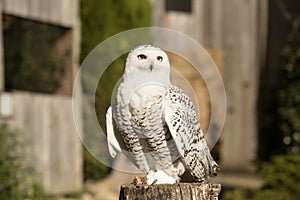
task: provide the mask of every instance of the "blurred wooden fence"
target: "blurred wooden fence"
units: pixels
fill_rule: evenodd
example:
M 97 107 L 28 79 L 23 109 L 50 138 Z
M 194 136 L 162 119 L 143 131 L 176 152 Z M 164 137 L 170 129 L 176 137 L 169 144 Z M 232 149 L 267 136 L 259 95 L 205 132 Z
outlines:
M 56 193 L 65 193 L 80 190 L 82 185 L 82 148 L 73 119 L 72 105 L 72 101 L 71 97 L 39 94 L 17 91 L 10 94 L 13 107 L 11 116 L 8 121 L 11 126 L 18 129 L 20 133 L 24 135 L 27 151 L 27 163 L 37 171 L 37 176 L 42 183 L 47 192 Z

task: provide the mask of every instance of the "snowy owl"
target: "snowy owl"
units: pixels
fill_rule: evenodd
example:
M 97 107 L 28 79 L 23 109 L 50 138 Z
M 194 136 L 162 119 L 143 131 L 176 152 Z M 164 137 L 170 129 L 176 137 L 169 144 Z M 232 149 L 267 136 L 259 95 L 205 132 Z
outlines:
M 184 92 L 170 83 L 170 66 L 167 54 L 159 48 L 149 45 L 142 45 L 130 51 L 126 60 L 125 67 L 121 82 L 118 88 L 115 101 L 108 109 L 106 114 L 107 136 L 108 148 L 112 157 L 115 157 L 117 152 L 122 152 L 141 170 L 147 174 L 146 178 L 148 184 L 159 183 L 175 183 L 181 181 L 206 181 L 210 177 L 216 176 L 219 169 L 217 164 L 212 157 L 206 142 L 194 107 L 192 102 Z

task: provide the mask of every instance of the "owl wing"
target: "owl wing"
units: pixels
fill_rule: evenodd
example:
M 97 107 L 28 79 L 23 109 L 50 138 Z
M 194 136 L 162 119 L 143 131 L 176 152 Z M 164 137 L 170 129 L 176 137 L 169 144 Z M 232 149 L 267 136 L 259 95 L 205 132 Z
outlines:
M 119 143 L 115 136 L 115 131 L 114 127 L 112 111 L 112 107 L 110 106 L 107 111 L 106 116 L 106 120 L 107 136 L 108 148 L 110 155 L 114 158 L 116 156 L 117 152 L 121 152 L 121 148 Z
M 186 94 L 180 89 L 174 86 L 170 86 L 168 89 L 168 94 L 166 98 L 164 114 L 165 114 L 165 120 L 175 143 L 178 151 L 183 160 L 186 167 L 191 174 L 198 179 L 205 180 L 207 176 L 212 174 L 215 175 L 217 169 L 217 165 L 211 156 L 198 120 L 196 112 L 192 102 Z
M 137 136 L 132 134 L 132 129 L 131 128 L 127 129 L 127 132 L 120 132 L 123 131 L 119 129 L 115 126 L 117 126 L 113 117 L 113 110 L 115 105 L 113 105 L 108 108 L 106 115 L 106 119 L 107 135 L 108 148 L 110 155 L 114 158 L 118 152 L 121 152 L 130 160 L 141 170 L 145 172 L 149 172 L 149 168 L 146 157 L 144 153 L 141 145 Z M 122 125 L 125 126 L 125 124 Z

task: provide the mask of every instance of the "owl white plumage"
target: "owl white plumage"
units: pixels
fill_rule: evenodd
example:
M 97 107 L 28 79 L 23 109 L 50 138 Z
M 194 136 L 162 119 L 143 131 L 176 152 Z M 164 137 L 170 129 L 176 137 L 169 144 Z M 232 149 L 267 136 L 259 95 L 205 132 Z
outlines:
M 175 183 L 180 181 L 206 181 L 208 178 L 216 175 L 219 169 L 217 164 L 212 157 L 206 142 L 194 107 L 192 102 L 184 92 L 170 83 L 170 66 L 167 54 L 159 48 L 149 45 L 145 45 L 134 48 L 129 54 L 126 61 L 125 68 L 121 83 L 118 88 L 115 103 L 109 107 L 106 116 L 108 149 L 113 158 L 117 152 L 122 152 L 141 170 L 147 173 L 147 180 L 148 184 L 157 183 Z

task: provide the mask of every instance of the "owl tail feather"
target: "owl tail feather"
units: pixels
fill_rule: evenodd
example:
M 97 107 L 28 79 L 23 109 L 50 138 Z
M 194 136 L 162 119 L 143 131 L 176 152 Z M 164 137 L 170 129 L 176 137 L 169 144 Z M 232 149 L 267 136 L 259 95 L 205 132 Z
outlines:
M 213 177 L 217 176 L 217 175 L 220 170 L 219 166 L 218 165 L 215 161 L 213 161 L 210 169 L 210 173 L 209 173 L 211 177 Z
M 208 172 L 210 173 L 208 173 L 210 177 L 216 177 L 218 173 L 220 170 L 220 169 L 217 163 L 216 163 L 211 155 L 209 155 L 208 157 L 207 155 L 207 160 L 209 167 Z

